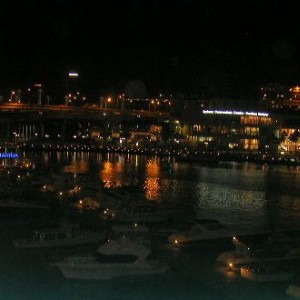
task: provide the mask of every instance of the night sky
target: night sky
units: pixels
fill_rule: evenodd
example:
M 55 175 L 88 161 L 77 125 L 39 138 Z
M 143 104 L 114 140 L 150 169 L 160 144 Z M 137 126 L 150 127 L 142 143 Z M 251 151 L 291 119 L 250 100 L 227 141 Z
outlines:
M 196 0 L 114 0 L 107 1 L 72 0 L 26 0 L 22 1 L 0 1 L 0 35 L 1 39 L 0 58 L 0 89 L 22 88 L 35 82 L 42 82 L 50 94 L 56 95 L 68 85 L 68 70 L 77 70 L 80 75 L 78 85 L 95 99 L 99 94 L 125 91 L 129 82 L 141 81 L 146 88 L 142 91 L 150 96 L 161 92 L 174 94 L 197 95 L 204 97 L 219 97 L 240 98 L 250 101 L 259 97 L 259 87 L 267 83 L 300 84 L 300 19 L 297 1 L 274 1 L 242 0 L 238 1 Z

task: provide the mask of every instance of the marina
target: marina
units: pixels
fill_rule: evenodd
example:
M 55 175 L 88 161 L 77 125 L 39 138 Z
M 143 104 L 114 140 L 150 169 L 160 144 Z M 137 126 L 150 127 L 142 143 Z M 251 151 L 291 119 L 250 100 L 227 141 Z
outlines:
M 265 0 L 261 1 L 153 0 L 92 1 L 72 0 L 31 1 L 4 1 L 0 5 L 2 46 L 0 50 L 1 67 L 0 100 L 0 300 L 252 300 L 290 300 L 300 297 L 300 40 L 298 5 L 295 1 Z
M 271 282 L 266 286 L 252 280 L 245 279 L 238 273 L 227 268 L 220 271 L 216 266 L 216 260 L 223 253 L 234 251 L 234 247 L 222 236 L 207 236 L 202 240 L 182 248 L 169 243 L 168 236 L 175 231 L 188 230 L 187 224 L 193 224 L 196 219 L 203 220 L 213 229 L 227 229 L 226 238 L 233 232 L 257 233 L 283 231 L 291 232 L 300 227 L 300 221 L 295 213 L 297 189 L 295 183 L 300 180 L 298 170 L 291 170 L 284 166 L 275 170 L 263 171 L 254 164 L 244 163 L 237 164 L 212 166 L 195 164 L 173 163 L 173 172 L 152 173 L 146 169 L 149 164 L 160 166 L 160 159 L 145 156 L 97 155 L 57 154 L 59 165 L 54 178 L 69 178 L 71 190 L 80 183 L 81 189 L 98 184 L 99 190 L 106 197 L 104 203 L 99 195 L 86 200 L 88 204 L 79 207 L 80 193 L 66 193 L 62 196 L 55 192 L 46 192 L 40 189 L 42 182 L 38 184 L 31 182 L 31 178 L 36 178 L 36 172 L 43 173 L 43 181 L 51 178 L 54 174 L 47 174 L 47 166 L 53 158 L 48 155 L 24 154 L 39 166 L 39 170 L 31 170 L 30 174 L 16 181 L 14 193 L 7 187 L 11 199 L 23 203 L 23 208 L 10 208 L 10 218 L 2 219 L 1 224 L 6 229 L 0 232 L 0 236 L 3 246 L 1 250 L 1 267 L 6 276 L 2 282 L 5 297 L 14 298 L 21 296 L 19 289 L 13 289 L 15 282 L 24 287 L 21 295 L 30 298 L 33 292 L 39 297 L 59 298 L 102 297 L 126 299 L 153 299 L 157 297 L 179 299 L 186 297 L 197 299 L 201 295 L 206 299 L 235 299 L 242 290 L 247 292 L 244 299 L 272 297 L 272 299 L 290 299 L 286 292 L 292 280 L 281 281 L 275 285 Z M 114 246 L 113 240 L 122 237 L 124 228 L 139 231 L 142 236 L 149 236 L 144 245 L 148 250 L 144 252 L 147 259 L 140 264 L 129 262 L 128 268 L 123 265 L 123 271 L 116 267 L 116 262 L 125 263 L 118 254 L 108 261 L 114 264 L 103 273 L 103 257 L 99 257 L 99 251 L 110 253 L 101 240 L 88 245 L 79 245 L 63 247 L 56 246 L 40 248 L 34 247 L 25 251 L 14 247 L 14 240 L 21 240 L 32 235 L 34 229 L 38 232 L 49 231 L 49 224 L 62 222 L 66 216 L 85 230 L 90 230 L 101 233 L 107 230 L 113 234 L 107 235 L 111 242 L 109 246 Z M 177 219 L 160 222 L 140 222 L 133 218 L 130 222 L 117 222 L 111 218 L 103 219 L 103 209 L 111 201 L 121 212 L 131 201 L 137 207 L 148 207 L 158 201 L 154 207 L 166 208 L 168 213 L 171 207 L 180 208 L 180 215 L 175 215 Z M 132 191 L 128 186 L 121 192 L 122 184 L 127 185 L 127 179 L 135 165 L 138 161 L 138 169 L 132 180 L 144 193 Z M 1 176 L 3 184 L 14 180 L 18 174 L 17 170 L 8 175 L 6 170 Z M 46 205 L 49 209 L 38 209 L 24 206 L 34 200 L 35 205 Z M 100 182 L 111 182 L 110 192 Z M 270 195 L 269 186 L 273 182 L 282 183 L 271 187 L 275 189 Z M 104 282 L 100 292 L 96 283 L 99 280 Z M 292 181 L 281 180 L 287 176 L 292 177 Z M 30 192 L 30 196 L 21 193 L 25 189 Z M 95 209 L 91 209 L 92 201 L 96 202 Z M 108 171 L 105 167 L 108 163 L 111 167 Z M 116 166 L 120 172 L 113 173 Z M 86 273 L 79 271 L 86 267 Z M 84 291 L 88 285 L 88 295 Z M 112 232 L 120 232 L 116 236 Z M 114 186 L 120 186 L 114 191 Z M 296 187 L 291 189 L 289 184 Z M 289 239 L 293 238 L 290 232 Z M 75 176 L 77 181 L 73 182 Z

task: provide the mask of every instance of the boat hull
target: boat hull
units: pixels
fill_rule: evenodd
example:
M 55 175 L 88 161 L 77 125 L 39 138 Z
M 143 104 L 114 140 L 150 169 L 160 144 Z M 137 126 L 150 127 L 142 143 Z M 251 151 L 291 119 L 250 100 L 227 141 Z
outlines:
M 287 289 L 286 291 L 286 295 L 287 294 L 296 298 L 300 298 L 300 287 L 298 285 L 294 284 L 290 284 Z
M 84 264 L 78 264 L 64 263 L 64 262 L 56 264 L 58 266 L 65 278 L 73 279 L 88 280 L 108 280 L 123 277 L 143 275 L 160 274 L 168 272 L 169 268 L 167 264 L 161 262 L 153 261 L 137 261 L 139 262 L 123 263 L 106 263 L 88 262 Z
M 212 240 L 219 241 L 231 241 L 232 234 L 231 233 L 209 234 L 189 234 L 189 233 L 182 235 L 184 234 L 178 233 L 172 233 L 168 238 L 168 242 L 178 247 L 182 247 L 191 246 L 198 243 L 206 241 L 214 241 Z
M 284 282 L 292 280 L 295 276 L 296 273 L 293 271 L 287 271 L 269 272 L 263 273 L 265 272 L 257 272 L 247 268 L 248 267 L 241 267 L 241 277 L 252 281 L 264 283 L 265 282 Z
M 221 254 L 217 259 L 216 263 L 221 266 L 224 266 L 229 269 L 238 271 L 240 266 L 244 265 L 251 262 L 253 260 L 248 256 L 242 256 L 237 254 L 236 251 L 229 251 Z
M 63 239 L 47 240 L 36 241 L 34 240 L 14 240 L 13 242 L 15 247 L 19 249 L 24 249 L 43 248 L 60 247 L 73 246 L 92 243 L 97 243 L 105 240 L 106 235 L 105 234 L 97 233 L 98 234 L 93 234 L 81 236 L 78 236 L 74 238 Z

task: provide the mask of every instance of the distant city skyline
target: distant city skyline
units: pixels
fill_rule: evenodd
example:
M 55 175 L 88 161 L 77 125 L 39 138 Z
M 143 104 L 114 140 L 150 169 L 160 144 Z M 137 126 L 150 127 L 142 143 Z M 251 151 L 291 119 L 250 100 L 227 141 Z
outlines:
M 277 83 L 295 85 L 300 82 L 300 57 L 299 53 L 300 29 L 298 22 L 297 3 L 293 1 L 250 0 L 242 1 L 195 0 L 151 1 L 122 0 L 88 2 L 80 0 L 59 0 L 42 3 L 36 0 L 8 2 L 0 3 L 1 19 L 0 37 L 3 43 L 0 49 L 0 92 L 14 88 L 23 88 L 37 82 L 43 83 L 47 90 L 55 99 L 70 87 L 68 72 L 75 71 L 79 73 L 78 86 L 93 97 L 104 93 L 122 92 L 131 85 L 138 82 L 144 86 L 144 94 L 152 95 L 160 93 L 196 94 L 211 97 L 228 97 L 250 101 L 259 100 L 259 88 L 269 83 Z

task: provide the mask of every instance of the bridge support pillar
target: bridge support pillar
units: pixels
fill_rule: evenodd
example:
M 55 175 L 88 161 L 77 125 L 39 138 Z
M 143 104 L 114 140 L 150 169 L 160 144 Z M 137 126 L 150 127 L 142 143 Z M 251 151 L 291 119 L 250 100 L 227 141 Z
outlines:
M 68 120 L 64 119 L 61 125 L 60 132 L 60 137 L 61 141 L 64 141 L 66 136 L 66 131 L 67 121 Z
M 25 126 L 23 123 L 21 127 L 22 128 L 21 131 L 22 139 L 26 138 L 25 137 Z
M 4 125 L 5 130 L 4 134 L 5 140 L 10 140 L 11 136 L 11 121 L 8 121 L 8 119 L 5 123 L 5 127 Z
M 42 103 L 42 89 L 38 89 L 37 93 L 38 91 L 38 105 L 41 105 Z
M 28 126 L 26 123 L 25 128 L 25 139 L 27 142 L 28 138 Z
M 40 137 L 42 137 L 43 139 L 44 135 L 44 124 L 42 121 L 40 124 L 40 130 L 41 134 L 40 132 Z

